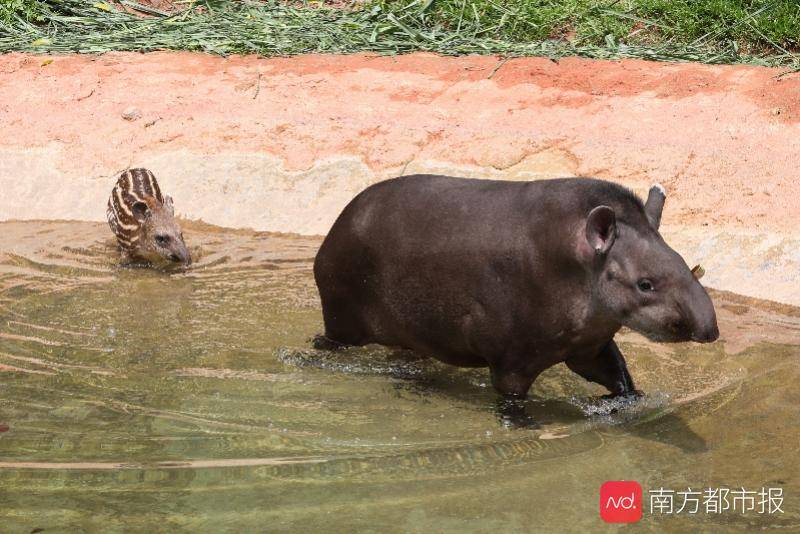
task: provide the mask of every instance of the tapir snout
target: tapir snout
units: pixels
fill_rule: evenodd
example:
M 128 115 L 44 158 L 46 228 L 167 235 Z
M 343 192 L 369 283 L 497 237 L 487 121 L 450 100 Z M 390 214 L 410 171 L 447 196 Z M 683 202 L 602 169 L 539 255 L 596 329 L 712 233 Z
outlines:
M 693 280 L 689 292 L 689 306 L 687 306 L 687 310 L 690 316 L 691 336 L 692 341 L 703 343 L 708 343 L 716 341 L 719 336 L 719 331 L 714 306 L 709 296 L 705 290 L 697 280 Z

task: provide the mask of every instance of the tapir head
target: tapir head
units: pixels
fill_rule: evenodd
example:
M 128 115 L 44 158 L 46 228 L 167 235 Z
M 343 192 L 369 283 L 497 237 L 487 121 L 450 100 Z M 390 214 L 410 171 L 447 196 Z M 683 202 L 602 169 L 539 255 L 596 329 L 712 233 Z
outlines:
M 715 311 L 710 297 L 680 255 L 667 245 L 658 232 L 662 211 L 666 196 L 663 188 L 658 185 L 651 188 L 644 210 L 647 225 L 618 221 L 614 210 L 607 206 L 598 206 L 591 210 L 586 221 L 585 234 L 587 242 L 594 251 L 594 262 L 597 279 L 595 297 L 601 307 L 621 324 L 638 331 L 654 341 L 683 341 L 714 342 L 719 335 Z
M 136 201 L 132 207 L 134 216 L 140 224 L 138 244 L 136 254 L 156 265 L 168 266 L 173 265 L 180 265 L 187 266 L 191 264 L 191 257 L 184 241 L 182 231 L 174 216 L 172 197 L 166 196 L 163 203 L 159 203 L 154 197 L 148 196 L 142 201 Z

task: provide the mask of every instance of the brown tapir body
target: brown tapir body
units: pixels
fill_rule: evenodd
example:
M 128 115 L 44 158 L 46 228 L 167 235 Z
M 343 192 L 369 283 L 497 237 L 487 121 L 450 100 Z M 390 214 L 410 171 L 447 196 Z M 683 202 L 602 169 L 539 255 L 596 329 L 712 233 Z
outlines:
M 314 272 L 323 307 L 325 335 L 316 339 L 319 347 L 373 343 L 408 348 L 457 366 L 489 366 L 494 387 L 504 395 L 523 397 L 540 372 L 560 362 L 588 380 L 604 385 L 614 395 L 636 394 L 635 386 L 613 337 L 624 324 L 656 341 L 715 341 L 719 333 L 711 300 L 681 257 L 665 243 L 658 231 L 664 200 L 663 189 L 655 185 L 645 206 L 631 191 L 609 182 L 586 178 L 570 178 L 531 182 L 479 180 L 416 174 L 375 184 L 358 195 L 339 216 L 316 256 Z

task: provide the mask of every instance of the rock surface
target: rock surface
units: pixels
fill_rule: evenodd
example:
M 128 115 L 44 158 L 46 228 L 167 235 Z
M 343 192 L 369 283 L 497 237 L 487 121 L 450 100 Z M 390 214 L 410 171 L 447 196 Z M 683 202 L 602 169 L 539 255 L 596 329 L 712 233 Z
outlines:
M 131 165 L 151 168 L 181 215 L 219 225 L 306 234 L 325 234 L 341 208 L 366 185 L 398 174 L 424 172 L 524 180 L 570 175 L 588 175 L 619 181 L 643 195 L 654 181 L 664 184 L 668 192 L 662 232 L 692 265 L 700 262 L 708 273 L 703 282 L 709 286 L 800 305 L 800 186 L 795 167 L 800 148 L 800 76 L 757 67 L 566 59 L 520 58 L 503 62 L 489 55 L 448 58 L 423 53 L 397 57 L 351 56 L 303 56 L 290 58 L 218 57 L 198 54 L 161 52 L 148 54 L 117 53 L 100 56 L 54 56 L 49 64 L 38 56 L 19 54 L 0 55 L 0 185 L 5 193 L 0 203 L 0 219 L 56 219 L 105 220 L 105 203 L 117 173 Z M 144 120 L 119 120 L 120 112 L 135 107 Z

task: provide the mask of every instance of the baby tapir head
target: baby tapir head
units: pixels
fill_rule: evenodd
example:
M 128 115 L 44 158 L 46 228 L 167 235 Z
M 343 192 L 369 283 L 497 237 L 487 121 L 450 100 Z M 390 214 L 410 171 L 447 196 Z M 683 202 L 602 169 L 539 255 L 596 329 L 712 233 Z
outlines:
M 165 195 L 163 204 L 158 202 L 153 196 L 146 196 L 143 200 L 134 202 L 131 207 L 133 215 L 140 224 L 138 244 L 135 250 L 135 255 L 154 264 L 176 264 L 191 265 L 191 257 L 184 241 L 182 231 L 174 216 L 174 209 L 171 197 Z
M 606 206 L 596 206 L 588 215 L 585 228 L 586 239 L 594 254 L 593 262 L 596 275 L 595 299 L 601 307 L 621 324 L 640 332 L 655 341 L 684 341 L 713 342 L 718 338 L 719 332 L 714 308 L 710 298 L 682 257 L 665 243 L 658 231 L 666 194 L 661 186 L 655 185 L 650 191 L 641 220 L 619 220 L 613 208 Z
M 184 241 L 180 227 L 174 217 L 174 210 L 172 200 L 169 196 L 164 196 L 153 173 L 143 168 L 133 168 L 121 173 L 111 193 L 106 212 L 109 225 L 126 257 L 135 262 L 143 261 L 155 266 L 186 265 L 191 264 L 191 258 Z

